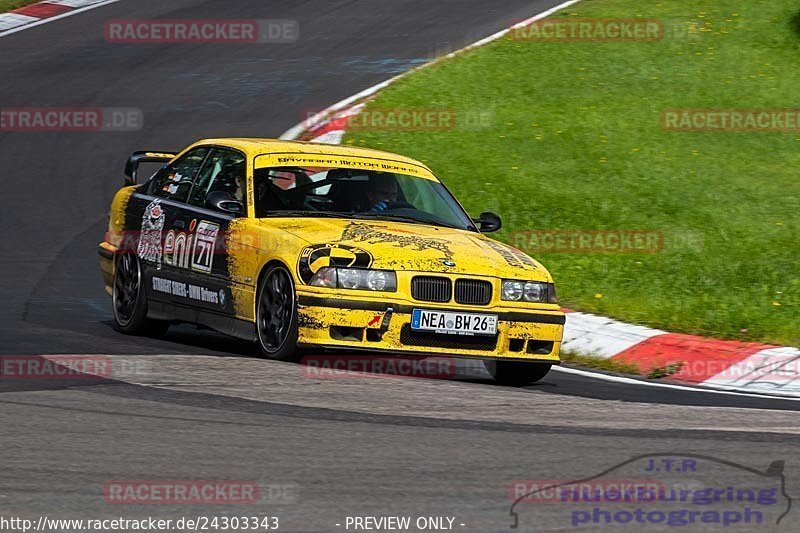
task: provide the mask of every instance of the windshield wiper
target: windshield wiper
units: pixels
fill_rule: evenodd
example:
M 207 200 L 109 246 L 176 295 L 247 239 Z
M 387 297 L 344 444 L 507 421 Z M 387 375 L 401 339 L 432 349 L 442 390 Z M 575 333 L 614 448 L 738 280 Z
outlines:
M 429 225 L 469 231 L 469 229 L 435 221 L 420 219 L 412 217 L 397 215 L 374 213 L 352 213 L 328 211 L 282 210 L 268 213 L 260 218 L 294 217 L 316 217 L 335 218 L 358 219 L 383 220 L 416 224 L 423 225 Z
M 353 218 L 352 214 L 342 212 L 320 211 L 290 210 L 282 210 L 268 213 L 259 218 L 282 217 L 291 217 L 295 216 L 300 217 L 316 217 L 339 218 Z
M 411 223 L 417 224 L 437 226 L 453 229 L 459 229 L 463 230 L 466 228 L 455 226 L 432 220 L 427 220 L 404 216 L 400 215 L 396 215 L 375 213 L 360 213 L 357 217 L 365 217 L 369 218 Z

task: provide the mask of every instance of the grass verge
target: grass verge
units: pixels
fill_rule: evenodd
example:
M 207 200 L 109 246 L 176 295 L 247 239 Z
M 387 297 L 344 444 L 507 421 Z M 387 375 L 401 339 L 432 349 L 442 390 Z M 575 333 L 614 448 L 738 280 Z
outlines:
M 636 365 L 621 363 L 614 360 L 610 359 L 581 355 L 571 352 L 562 352 L 560 355 L 562 361 L 566 366 L 624 374 L 635 375 L 644 375 Z
M 594 370 L 611 373 L 627 375 L 637 377 L 644 377 L 651 380 L 656 380 L 665 378 L 678 373 L 684 365 L 680 362 L 676 363 L 672 363 L 663 367 L 656 367 L 646 370 L 640 368 L 633 364 L 619 362 L 613 359 L 583 355 L 567 351 L 560 354 L 561 359 L 565 366 L 581 369 Z
M 0 13 L 2 13 L 13 10 L 26 5 L 36 3 L 43 0 L 0 0 Z
M 525 238 L 511 242 L 543 262 L 554 275 L 563 305 L 665 330 L 800 346 L 800 132 L 675 132 L 662 129 L 662 113 L 669 109 L 796 109 L 800 74 L 797 0 L 677 0 L 645 3 L 632 0 L 585 0 L 557 14 L 557 18 L 657 18 L 665 28 L 664 38 L 655 42 L 540 42 L 503 39 L 414 73 L 383 91 L 366 110 L 432 108 L 453 110 L 457 127 L 446 131 L 353 130 L 344 142 L 398 152 L 424 160 L 439 174 L 472 214 L 489 209 L 503 216 L 504 228 L 497 238 L 509 242 L 515 232 L 534 230 L 652 231 L 662 236 L 663 247 L 656 253 L 557 253 Z

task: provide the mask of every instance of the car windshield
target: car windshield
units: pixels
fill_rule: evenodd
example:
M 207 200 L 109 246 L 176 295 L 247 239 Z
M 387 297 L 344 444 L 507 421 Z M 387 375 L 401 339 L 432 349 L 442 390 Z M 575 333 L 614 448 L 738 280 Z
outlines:
M 256 217 L 301 216 L 322 216 L 388 220 L 441 226 L 476 231 L 473 222 L 443 185 L 434 180 L 398 173 L 372 171 L 348 168 L 273 167 L 256 169 L 254 176 Z

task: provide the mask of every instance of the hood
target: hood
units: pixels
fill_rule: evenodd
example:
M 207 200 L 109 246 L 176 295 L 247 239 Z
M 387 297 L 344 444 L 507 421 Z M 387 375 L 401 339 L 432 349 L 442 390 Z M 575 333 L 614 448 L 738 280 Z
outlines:
M 462 230 L 416 224 L 392 222 L 326 218 L 294 218 L 290 219 L 263 219 L 259 221 L 262 225 L 283 230 L 307 242 L 309 246 L 335 245 L 357 255 L 365 252 L 371 257 L 370 268 L 405 271 L 434 272 L 490 276 L 537 281 L 552 281 L 550 275 L 542 265 L 519 250 L 478 233 Z

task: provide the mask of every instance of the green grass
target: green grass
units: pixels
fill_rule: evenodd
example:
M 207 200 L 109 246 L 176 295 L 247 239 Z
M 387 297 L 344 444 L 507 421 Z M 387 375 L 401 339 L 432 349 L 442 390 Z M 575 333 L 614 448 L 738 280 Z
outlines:
M 660 125 L 661 111 L 673 108 L 800 108 L 800 23 L 797 0 L 675 0 L 652 2 L 629 0 L 583 0 L 556 17 L 638 17 L 662 19 L 667 30 L 665 39 L 654 43 L 527 42 L 504 39 L 414 73 L 383 91 L 367 108 L 447 108 L 455 110 L 459 127 L 445 132 L 357 131 L 347 135 L 346 142 L 399 152 L 425 161 L 438 173 L 472 214 L 489 209 L 503 216 L 504 228 L 497 238 L 508 241 L 511 231 L 538 229 L 633 229 L 662 231 L 666 248 L 656 254 L 532 254 L 553 272 L 564 306 L 673 331 L 800 346 L 800 133 L 665 132 Z M 490 117 L 488 124 L 467 126 L 463 121 L 470 113 Z
M 43 0 L 0 0 L 0 13 L 10 11 L 26 5 L 38 2 Z
M 605 358 L 589 355 L 582 355 L 574 352 L 566 351 L 561 351 L 560 356 L 561 360 L 567 367 L 592 370 L 597 370 L 611 373 L 642 377 L 653 380 L 665 378 L 675 374 L 681 370 L 683 363 L 672 363 L 664 367 L 658 367 L 647 370 L 641 369 L 634 364 L 624 363 L 618 361 L 614 359 Z
M 643 375 L 636 365 L 621 363 L 613 359 L 602 358 L 577 354 L 573 352 L 561 352 L 560 357 L 563 363 L 567 366 L 571 367 L 584 368 L 592 370 L 600 370 L 614 373 L 636 375 Z M 647 376 L 656 379 L 664 376 Z

